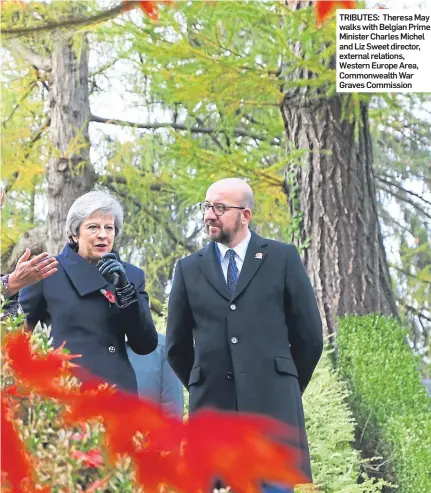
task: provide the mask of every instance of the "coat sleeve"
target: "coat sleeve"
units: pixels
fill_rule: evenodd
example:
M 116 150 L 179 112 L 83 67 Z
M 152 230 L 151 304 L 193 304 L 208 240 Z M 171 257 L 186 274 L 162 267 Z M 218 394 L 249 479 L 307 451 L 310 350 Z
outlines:
M 170 365 L 185 387 L 188 387 L 188 383 L 194 360 L 194 353 L 193 330 L 195 323 L 187 295 L 182 268 L 180 259 L 176 265 L 171 292 L 169 298 L 167 324 L 166 342 L 167 358 Z
M 26 316 L 26 325 L 29 330 L 33 330 L 39 321 L 45 323 L 49 323 L 49 315 L 47 311 L 47 306 L 43 291 L 43 280 L 37 283 L 23 288 L 19 293 L 18 300 L 23 312 Z
M 323 339 L 321 318 L 312 286 L 296 247 L 288 244 L 285 289 L 285 311 L 286 319 L 289 330 L 289 340 L 293 359 L 296 365 L 301 393 L 305 390 L 322 353 L 323 345 Z
M 151 314 L 149 304 L 149 298 L 148 294 L 145 290 L 145 276 L 143 271 L 139 268 L 140 274 L 139 284 L 136 286 L 137 302 L 131 304 L 126 307 L 121 309 L 121 320 L 122 326 L 127 336 L 128 342 L 132 350 L 136 353 L 142 355 L 149 354 L 157 348 L 158 339 L 157 334 Z
M 175 374 L 166 358 L 165 347 L 162 345 L 161 352 L 161 383 L 160 402 L 162 410 L 167 414 L 182 419 L 184 411 L 184 401 L 183 388 L 181 382 Z

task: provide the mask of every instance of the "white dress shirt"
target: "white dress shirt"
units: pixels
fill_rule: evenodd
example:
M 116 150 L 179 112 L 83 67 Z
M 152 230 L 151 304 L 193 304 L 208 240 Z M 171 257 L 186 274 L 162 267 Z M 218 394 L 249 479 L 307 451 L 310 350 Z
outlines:
M 238 270 L 238 278 L 241 271 L 245 258 L 247 250 L 251 237 L 251 233 L 249 230 L 247 235 L 239 244 L 232 248 L 235 252 L 235 259 Z M 227 274 L 229 259 L 226 254 L 230 247 L 223 244 L 217 242 L 217 248 L 218 246 L 221 261 L 221 265 L 224 277 L 227 282 Z

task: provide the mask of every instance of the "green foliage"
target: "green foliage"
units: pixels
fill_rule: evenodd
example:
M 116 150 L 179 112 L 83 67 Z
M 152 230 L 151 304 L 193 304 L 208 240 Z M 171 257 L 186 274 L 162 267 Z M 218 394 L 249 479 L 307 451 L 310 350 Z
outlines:
M 356 418 L 365 438 L 375 443 L 378 450 L 389 459 L 402 493 L 428 493 L 431 489 L 430 465 L 431 461 L 431 402 L 421 382 L 418 359 L 412 352 L 407 342 L 407 331 L 396 320 L 376 315 L 370 315 L 363 317 L 346 317 L 340 321 L 337 339 L 339 368 L 342 375 L 346 380 L 351 394 L 350 402 Z
M 319 491 L 327 493 L 373 493 L 382 491 L 383 482 L 371 479 L 361 470 L 364 462 L 360 457 L 359 452 L 352 447 L 355 431 L 355 422 L 347 403 L 348 391 L 338 375 L 332 368 L 329 351 L 326 349 L 314 373 L 311 381 L 303 397 L 306 426 L 309 442 L 312 465 L 313 477 Z

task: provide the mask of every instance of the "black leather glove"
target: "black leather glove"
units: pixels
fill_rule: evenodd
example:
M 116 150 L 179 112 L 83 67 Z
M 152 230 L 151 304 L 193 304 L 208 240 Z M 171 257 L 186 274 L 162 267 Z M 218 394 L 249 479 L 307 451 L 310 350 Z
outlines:
M 111 283 L 116 287 L 121 289 L 130 284 L 123 266 L 118 260 L 114 253 L 108 253 L 103 255 L 97 264 L 97 267 L 106 280 Z

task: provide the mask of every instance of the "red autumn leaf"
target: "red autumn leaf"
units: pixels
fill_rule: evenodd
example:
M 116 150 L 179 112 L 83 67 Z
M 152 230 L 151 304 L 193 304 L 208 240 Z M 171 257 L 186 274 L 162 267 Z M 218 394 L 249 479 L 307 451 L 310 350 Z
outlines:
M 10 415 L 8 407 L 3 397 L 1 400 L 1 455 L 2 459 L 1 464 L 2 476 L 2 489 L 8 485 L 10 493 L 21 493 L 25 491 L 29 493 L 34 490 L 34 486 L 32 478 L 32 466 L 29 458 L 25 451 L 24 445 L 19 436 L 12 422 L 13 417 Z M 4 485 L 3 477 L 7 485 Z
M 8 334 L 5 338 L 4 345 L 5 353 L 16 376 L 21 380 L 25 381 L 29 387 L 36 391 L 41 391 L 45 388 L 54 388 L 53 380 L 59 377 L 70 374 L 70 369 L 75 365 L 69 361 L 81 356 L 64 353 L 63 348 L 64 344 L 55 350 L 50 351 L 46 354 L 33 353 L 30 346 L 30 334 L 23 331 L 17 331 Z
M 263 480 L 289 484 L 300 483 L 307 480 L 300 471 L 298 452 L 289 446 L 281 444 L 280 440 L 289 440 L 298 432 L 268 418 L 210 411 L 198 412 L 186 423 L 163 414 L 155 403 L 147 401 L 140 401 L 137 396 L 114 390 L 107 386 L 100 386 L 100 381 L 96 377 L 88 387 L 68 389 L 60 387 L 56 378 L 59 372 L 65 372 L 72 356 L 63 357 L 58 351 L 45 355 L 32 355 L 28 337 L 15 333 L 6 337 L 7 352 L 12 371 L 19 375 L 21 383 L 39 393 L 42 397 L 55 398 L 67 405 L 64 417 L 67 424 L 81 423 L 87 420 L 103 419 L 108 458 L 113 464 L 118 454 L 128 454 L 136 465 L 137 478 L 148 493 L 159 493 L 162 486 L 189 493 L 210 489 L 214 477 L 221 477 L 239 493 L 255 493 Z M 85 460 L 90 467 L 100 467 L 100 451 L 78 453 L 77 458 Z M 37 368 L 42 370 L 43 378 L 53 384 L 41 383 L 37 375 Z M 137 441 L 137 431 L 141 438 Z
M 76 450 L 72 453 L 72 457 L 77 460 L 84 462 L 84 464 L 91 468 L 96 468 L 101 466 L 104 464 L 104 460 L 100 450 L 98 449 L 91 449 L 90 451 L 84 452 Z
M 337 0 L 333 1 L 329 0 L 318 0 L 315 2 L 315 6 L 316 20 L 317 24 L 322 24 L 337 8 L 344 9 L 355 9 L 358 1 L 341 0 Z
M 188 444 L 185 449 L 186 460 L 191 464 L 197 464 L 197 468 L 206 467 L 232 487 L 233 491 L 252 493 L 261 491 L 261 484 L 262 480 L 270 482 L 281 483 L 291 486 L 295 484 L 310 482 L 308 478 L 302 473 L 300 467 L 301 457 L 299 451 L 291 446 L 281 444 L 281 440 L 291 441 L 293 437 L 297 436 L 297 431 L 268 417 L 250 415 L 226 413 L 211 411 L 202 411 L 191 417 L 189 424 Z
M 156 2 L 147 0 L 143 0 L 145 1 L 139 1 L 139 8 L 151 18 L 155 20 L 158 20 L 158 10 Z

